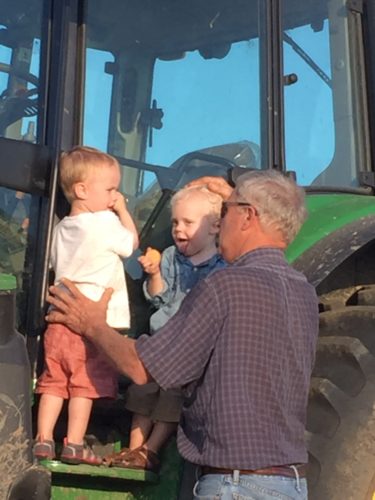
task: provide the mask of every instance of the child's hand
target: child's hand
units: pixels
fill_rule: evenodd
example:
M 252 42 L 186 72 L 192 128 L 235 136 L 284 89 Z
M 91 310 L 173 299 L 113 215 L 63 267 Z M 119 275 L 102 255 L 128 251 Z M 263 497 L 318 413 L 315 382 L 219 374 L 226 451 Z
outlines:
M 124 197 L 123 194 L 117 191 L 114 197 L 114 203 L 112 207 L 113 212 L 116 213 L 122 225 L 132 233 L 133 237 L 133 250 L 137 249 L 139 244 L 139 240 L 138 233 L 137 229 L 130 213 L 127 206 L 127 198 Z
M 127 212 L 127 209 L 126 200 L 122 193 L 118 192 L 117 192 L 116 196 L 116 200 L 113 206 L 113 211 L 120 216 L 121 213 Z
M 160 273 L 160 268 L 161 254 L 155 249 L 148 247 L 144 255 L 140 256 L 138 260 L 146 273 L 153 275 Z

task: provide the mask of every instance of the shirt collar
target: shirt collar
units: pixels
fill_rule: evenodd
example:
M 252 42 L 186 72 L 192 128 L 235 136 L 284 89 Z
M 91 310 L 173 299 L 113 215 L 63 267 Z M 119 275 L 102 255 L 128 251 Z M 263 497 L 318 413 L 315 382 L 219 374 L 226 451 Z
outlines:
M 217 262 L 222 260 L 222 259 L 221 255 L 217 253 L 215 254 L 209 259 L 205 261 L 198 264 L 193 264 L 190 259 L 190 258 L 181 253 L 176 247 L 176 259 L 182 264 L 187 264 L 193 267 L 197 267 L 212 266 L 216 264 Z
M 261 264 L 263 265 L 272 264 L 276 264 L 285 265 L 286 261 L 284 251 L 278 248 L 267 247 L 263 247 L 251 251 L 246 253 L 239 257 L 234 261 L 232 265 L 239 266 L 252 264 L 251 265 Z

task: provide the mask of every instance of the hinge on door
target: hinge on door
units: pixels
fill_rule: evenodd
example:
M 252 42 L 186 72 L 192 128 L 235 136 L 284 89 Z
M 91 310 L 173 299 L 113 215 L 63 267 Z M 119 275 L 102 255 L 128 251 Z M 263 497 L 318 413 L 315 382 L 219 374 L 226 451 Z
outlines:
M 363 7 L 364 1 L 362 0 L 347 0 L 347 1 L 346 5 L 348 10 L 361 14 L 363 14 Z
M 375 188 L 375 172 L 359 172 L 359 178 L 360 186 Z

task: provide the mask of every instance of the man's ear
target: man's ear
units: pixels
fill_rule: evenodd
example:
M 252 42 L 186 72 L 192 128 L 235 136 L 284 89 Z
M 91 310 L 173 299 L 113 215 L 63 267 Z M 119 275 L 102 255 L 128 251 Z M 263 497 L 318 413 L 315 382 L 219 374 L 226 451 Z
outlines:
M 256 215 L 254 211 L 253 212 L 253 207 L 247 207 L 246 210 L 246 217 L 243 218 L 242 226 L 242 230 L 247 230 L 253 228 L 256 223 Z
M 73 185 L 73 191 L 77 199 L 84 200 L 87 198 L 87 190 L 86 186 L 84 182 L 78 182 Z

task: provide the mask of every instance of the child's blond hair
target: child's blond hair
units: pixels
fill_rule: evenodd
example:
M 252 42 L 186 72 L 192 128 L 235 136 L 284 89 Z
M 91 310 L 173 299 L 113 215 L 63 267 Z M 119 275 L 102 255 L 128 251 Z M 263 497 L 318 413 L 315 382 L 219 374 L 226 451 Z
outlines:
M 120 167 L 117 161 L 114 157 L 95 148 L 86 146 L 76 146 L 69 151 L 62 153 L 60 160 L 59 168 L 60 184 L 67 200 L 71 203 L 75 198 L 73 187 L 77 182 L 85 181 L 90 171 L 94 168 L 112 167 L 113 166 Z
M 185 187 L 176 192 L 171 199 L 171 205 L 172 209 L 177 202 L 183 200 L 187 200 L 198 195 L 209 203 L 209 214 L 212 214 L 216 219 L 220 219 L 221 210 L 222 204 L 222 200 L 221 196 L 211 191 L 204 185 L 199 185 L 197 186 Z

